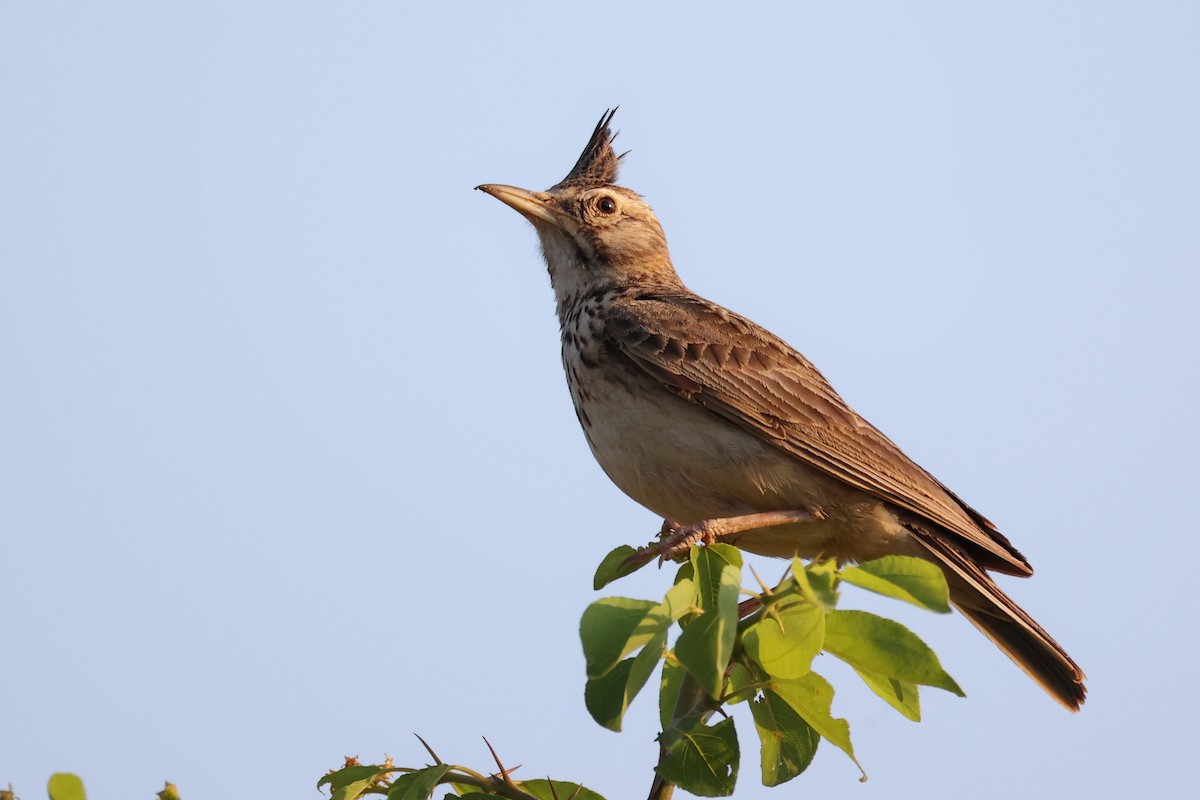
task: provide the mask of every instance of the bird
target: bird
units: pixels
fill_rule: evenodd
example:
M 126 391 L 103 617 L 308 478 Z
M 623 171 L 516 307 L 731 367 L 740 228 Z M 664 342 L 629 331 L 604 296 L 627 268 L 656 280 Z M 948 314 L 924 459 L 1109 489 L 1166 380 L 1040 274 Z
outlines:
M 834 558 L 840 563 L 858 563 L 890 555 L 915 556 L 937 564 L 946 576 L 951 603 L 1061 705 L 1076 712 L 1086 699 L 1085 674 L 1061 646 L 996 584 L 989 573 L 1031 577 L 1033 567 L 996 526 L 902 452 L 888 437 L 854 411 L 803 354 L 758 324 L 688 290 L 675 270 L 662 226 L 642 195 L 616 184 L 623 155 L 613 149 L 612 108 L 604 113 L 570 173 L 546 192 L 499 184 L 475 187 L 519 212 L 536 230 L 553 289 L 560 328 L 562 361 L 573 405 L 591 451 L 606 475 L 629 497 L 662 518 L 672 545 L 722 540 L 751 553 L 777 557 Z

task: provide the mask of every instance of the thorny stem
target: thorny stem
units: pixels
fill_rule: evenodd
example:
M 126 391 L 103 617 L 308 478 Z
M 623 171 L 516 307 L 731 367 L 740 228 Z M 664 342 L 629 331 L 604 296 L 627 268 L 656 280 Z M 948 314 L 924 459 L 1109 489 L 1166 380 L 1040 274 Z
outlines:
M 483 776 L 479 773 L 457 766 L 452 769 L 460 771 L 456 774 L 452 772 L 448 773 L 439 783 L 453 783 L 471 785 L 488 793 L 513 800 L 540 800 L 536 797 L 519 789 L 514 783 Z
M 739 633 L 743 633 L 752 625 L 762 619 L 764 615 L 771 613 L 771 609 L 793 598 L 803 599 L 802 594 L 794 584 L 789 581 L 786 585 L 782 584 L 774 589 L 772 594 L 755 595 L 741 603 L 739 607 Z

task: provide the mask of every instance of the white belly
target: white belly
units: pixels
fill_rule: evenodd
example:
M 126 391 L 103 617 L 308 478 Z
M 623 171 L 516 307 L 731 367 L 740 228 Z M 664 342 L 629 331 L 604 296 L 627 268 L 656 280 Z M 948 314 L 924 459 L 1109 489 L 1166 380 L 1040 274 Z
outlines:
M 648 381 L 630 392 L 624 381 L 589 381 L 587 394 L 571 387 L 592 452 L 608 476 L 626 494 L 658 515 L 684 523 L 772 510 L 819 509 L 827 515 L 827 520 L 746 532 L 734 542 L 747 551 L 776 556 L 835 557 L 841 560 L 865 560 L 889 553 L 907 551 L 911 537 L 882 502 L 848 486 L 699 407 L 673 395 Z

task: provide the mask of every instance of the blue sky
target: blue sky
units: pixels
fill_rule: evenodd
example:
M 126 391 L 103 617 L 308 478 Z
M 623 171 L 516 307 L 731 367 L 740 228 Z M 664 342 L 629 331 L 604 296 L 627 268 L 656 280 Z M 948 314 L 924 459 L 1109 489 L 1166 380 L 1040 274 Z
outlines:
M 695 290 L 768 326 L 812 358 L 851 404 L 1007 533 L 1037 568 L 1034 579 L 1004 583 L 1089 672 L 1090 702 L 1077 717 L 1060 710 L 965 622 L 877 603 L 848 589 L 845 602 L 898 615 L 932 644 L 969 699 L 927 692 L 920 726 L 899 718 L 838 669 L 828 668 L 870 782 L 830 747 L 791 788 L 769 791 L 757 784 L 757 750 L 745 739 L 739 798 L 832 792 L 845 797 L 1177 796 L 1188 778 L 1195 699 L 1185 685 L 1193 654 L 1197 406 L 1200 402 L 1200 88 L 1200 14 L 1191 3 L 880 3 L 776 6 L 499 4 L 49 2 L 0 5 L 0 565 L 0 782 L 33 799 L 54 770 L 79 772 L 94 798 L 147 797 L 169 778 L 192 800 L 244 795 L 315 796 L 314 781 L 344 755 L 422 762 L 416 730 L 448 761 L 486 766 L 482 734 L 524 775 L 579 779 L 613 799 L 645 793 L 654 756 L 653 699 L 641 697 L 619 736 L 586 717 L 577 629 L 596 562 L 617 543 L 645 541 L 660 523 L 612 487 L 586 451 L 561 375 L 552 298 L 531 229 L 513 212 L 470 188 L 485 181 L 546 188 L 569 170 L 602 110 L 617 103 L 624 184 L 644 194 L 661 216 L 681 276 Z M 646 571 L 615 591 L 657 597 L 671 574 Z

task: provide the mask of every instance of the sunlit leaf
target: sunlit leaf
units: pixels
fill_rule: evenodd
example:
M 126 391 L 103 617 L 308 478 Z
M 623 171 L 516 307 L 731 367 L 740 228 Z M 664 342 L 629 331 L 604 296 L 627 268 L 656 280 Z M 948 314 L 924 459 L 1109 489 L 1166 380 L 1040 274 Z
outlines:
M 375 778 L 365 778 L 344 785 L 336 789 L 332 794 L 330 800 L 356 800 L 364 796 L 369 789 L 376 784 Z
M 940 688 L 961 696 L 965 695 L 957 684 L 942 668 L 934 652 L 912 632 L 897 622 L 863 611 L 832 611 L 826 617 L 825 650 L 861 670 L 876 676 L 896 678 L 903 681 Z
M 927 609 L 943 613 L 950 612 L 948 589 L 944 574 L 938 566 L 923 559 L 905 556 L 889 556 L 854 566 L 849 566 L 842 569 L 841 578 L 847 582 L 880 594 L 902 600 Z
M 792 573 L 793 579 L 804 597 L 812 604 L 826 611 L 831 610 L 836 606 L 838 598 L 836 588 L 837 576 L 836 563 L 832 561 L 816 562 L 807 566 L 798 558 L 792 558 Z
M 322 776 L 317 783 L 317 788 L 328 785 L 335 791 L 350 784 L 366 780 L 368 784 L 380 776 L 388 773 L 397 771 L 395 767 L 391 767 L 376 765 L 355 765 L 340 769 Z
M 794 680 L 775 679 L 770 682 L 770 688 L 764 691 L 775 693 L 824 738 L 847 754 L 862 771 L 861 766 L 854 755 L 848 723 L 843 719 L 833 717 L 831 713 L 833 694 L 832 686 L 816 672 L 810 672 L 802 678 Z
M 652 612 L 658 616 L 661 629 L 665 630 L 673 622 L 677 621 L 687 613 L 696 609 L 696 605 L 698 601 L 698 588 L 693 580 L 685 578 L 677 581 L 666 594 L 662 603 Z
M 48 781 L 48 793 L 51 800 L 86 800 L 86 795 L 82 781 L 78 776 L 68 773 L 54 773 Z
M 915 684 L 894 678 L 886 678 L 874 675 L 855 668 L 855 671 L 871 690 L 908 719 L 916 722 L 920 721 L 919 687 Z
M 765 615 L 757 622 L 749 627 L 743 635 L 743 643 L 748 654 L 770 675 L 783 678 L 798 678 L 810 671 L 813 658 L 822 650 L 825 630 L 825 615 L 821 608 L 808 602 L 792 602 L 772 615 Z

